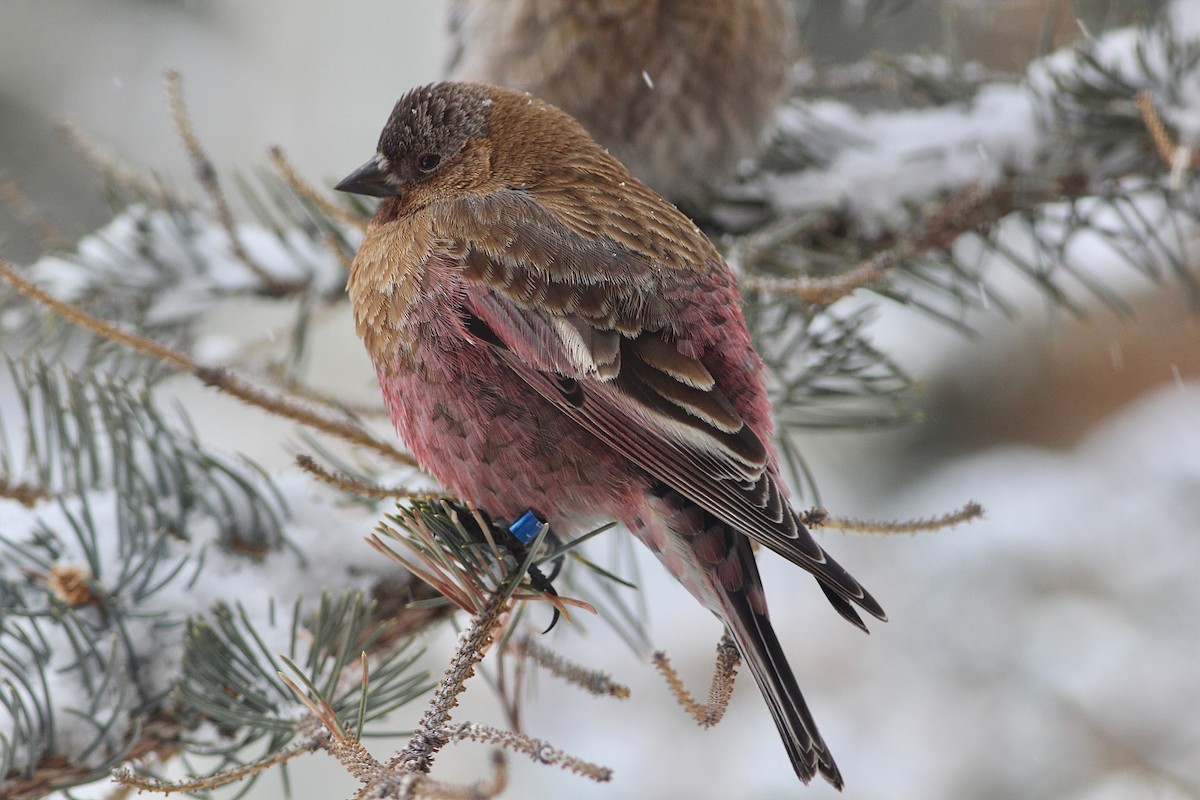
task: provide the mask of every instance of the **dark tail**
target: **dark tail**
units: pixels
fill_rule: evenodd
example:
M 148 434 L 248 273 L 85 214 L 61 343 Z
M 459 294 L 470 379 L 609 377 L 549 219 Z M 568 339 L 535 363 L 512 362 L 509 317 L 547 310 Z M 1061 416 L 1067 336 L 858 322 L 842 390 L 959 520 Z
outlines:
M 797 775 L 805 784 L 818 773 L 837 789 L 842 789 L 843 779 L 815 724 L 769 620 L 752 609 L 744 592 L 736 591 L 724 593 L 727 617 L 726 622 L 743 660 L 748 667 L 767 703 Z

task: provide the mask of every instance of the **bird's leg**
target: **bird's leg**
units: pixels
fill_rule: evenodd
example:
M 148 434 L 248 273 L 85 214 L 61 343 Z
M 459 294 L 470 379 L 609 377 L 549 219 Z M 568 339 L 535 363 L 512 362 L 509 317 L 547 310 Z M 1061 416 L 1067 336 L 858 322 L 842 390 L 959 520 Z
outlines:
M 527 510 L 508 527 L 512 537 L 507 546 L 514 552 L 518 559 L 523 559 L 526 553 L 525 546 L 534 540 L 546 523 L 537 517 L 532 510 Z M 529 564 L 528 573 L 533 587 L 553 597 L 559 597 L 551 582 L 558 576 L 565 558 L 561 556 L 554 561 L 554 567 L 550 576 L 545 576 L 535 564 Z M 550 624 L 542 633 L 546 634 L 554 627 L 561 615 L 559 608 L 555 606 Z
M 689 693 L 679 675 L 671 665 L 665 653 L 660 651 L 654 654 L 654 664 L 666 680 L 671 691 L 681 706 L 703 727 L 711 727 L 722 719 L 732 695 L 737 667 L 740 662 L 740 655 L 728 631 L 718 644 L 713 678 L 707 703 L 700 703 Z

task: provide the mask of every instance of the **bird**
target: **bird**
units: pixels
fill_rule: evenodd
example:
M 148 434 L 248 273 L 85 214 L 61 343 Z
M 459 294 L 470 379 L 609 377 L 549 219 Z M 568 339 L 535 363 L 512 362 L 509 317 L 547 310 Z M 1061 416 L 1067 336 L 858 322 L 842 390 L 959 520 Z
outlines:
M 525 90 L 569 112 L 639 178 L 673 201 L 696 209 L 731 178 L 739 161 L 756 152 L 788 87 L 789 70 L 798 48 L 794 17 L 788 0 L 461 0 L 455 0 L 450 17 L 452 50 L 446 75 L 452 80 L 485 82 Z
M 764 365 L 748 334 L 734 275 L 713 245 L 687 216 L 635 177 L 569 114 L 524 92 L 476 83 L 441 82 L 412 89 L 397 102 L 380 135 L 375 155 L 335 186 L 339 190 L 381 198 L 352 263 L 347 285 L 355 325 L 375 368 L 391 421 L 418 461 L 450 491 L 501 519 L 514 520 L 530 510 L 560 536 L 581 533 L 599 520 L 617 519 L 654 553 L 670 573 L 723 623 L 764 697 L 798 777 L 806 783 L 817 773 L 840 789 L 843 779 L 811 715 L 770 621 L 752 543 L 756 542 L 811 573 L 837 612 L 865 631 L 858 609 L 885 621 L 881 605 L 815 542 L 789 503 L 772 442 L 773 422 L 764 382 Z

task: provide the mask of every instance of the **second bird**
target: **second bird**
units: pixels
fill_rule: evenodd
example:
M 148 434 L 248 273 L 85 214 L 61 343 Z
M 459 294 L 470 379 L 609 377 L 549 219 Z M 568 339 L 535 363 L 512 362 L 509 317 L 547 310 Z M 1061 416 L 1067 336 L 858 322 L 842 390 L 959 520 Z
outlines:
M 449 72 L 451 79 L 497 84 L 527 91 L 569 112 L 639 178 L 676 203 L 698 203 L 730 178 L 738 161 L 756 150 L 786 89 L 796 39 L 789 0 L 455 0 L 451 19 L 453 50 Z
M 843 780 L 810 715 L 770 623 L 751 543 L 758 542 L 812 573 L 836 611 L 862 628 L 855 606 L 883 620 L 881 606 L 813 540 L 787 502 L 774 451 L 763 364 L 747 332 L 733 275 L 709 240 L 684 215 L 634 177 L 567 114 L 522 92 L 477 84 L 441 83 L 414 90 L 397 102 L 372 158 L 337 188 L 383 198 L 355 258 L 348 284 L 356 325 L 376 369 L 391 419 L 420 462 L 451 491 L 497 516 L 514 520 L 529 508 L 562 535 L 580 533 L 598 520 L 620 519 L 692 594 L 723 621 L 768 704 L 796 773 L 805 782 L 818 773 L 839 788 Z

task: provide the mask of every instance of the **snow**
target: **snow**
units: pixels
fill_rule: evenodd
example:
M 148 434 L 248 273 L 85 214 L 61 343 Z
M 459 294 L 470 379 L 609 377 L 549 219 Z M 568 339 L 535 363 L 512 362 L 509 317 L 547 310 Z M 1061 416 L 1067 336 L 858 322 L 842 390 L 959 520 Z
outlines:
M 1041 143 L 1037 127 L 1035 99 L 1021 86 L 1000 84 L 983 87 L 971 104 L 898 111 L 859 111 L 841 102 L 823 101 L 808 105 L 805 122 L 848 132 L 846 145 L 826 167 L 804 171 L 793 176 L 777 176 L 766 180 L 769 195 L 781 208 L 804 209 L 838 205 L 847 207 L 867 234 L 907 222 L 907 206 L 932 199 L 942 192 L 976 182 L 986 185 L 997 182 L 1007 168 L 1029 167 Z M 799 122 L 785 113 L 779 124 L 785 131 Z
M 998 182 L 1007 171 L 1032 169 L 1052 133 L 1047 104 L 1055 91 L 1055 80 L 1080 72 L 1079 58 L 1068 48 L 1035 61 L 1020 84 L 996 82 L 986 85 L 968 102 L 916 109 L 862 111 L 842 102 L 823 100 L 781 110 L 777 123 L 782 131 L 801 134 L 808 130 L 839 132 L 842 147 L 824 167 L 763 179 L 769 197 L 781 208 L 799 210 L 837 206 L 846 208 L 867 236 L 908 223 L 910 210 L 947 192 L 975 183 L 985 188 Z M 1200 142 L 1200 75 L 1194 72 L 1175 82 L 1180 51 L 1200 47 L 1195 29 L 1200 7 L 1192 0 L 1173 3 L 1171 17 L 1180 23 L 1169 38 L 1161 28 L 1145 32 L 1121 28 L 1089 42 L 1096 60 L 1119 74 L 1133 88 L 1178 85 L 1179 94 L 1166 97 L 1154 94 L 1155 107 L 1168 123 L 1179 128 L 1184 144 Z M 1085 68 L 1082 74 L 1096 76 L 1095 69 Z
M 258 287 L 262 281 L 234 255 L 228 234 L 209 215 L 180 210 L 165 211 L 132 204 L 101 228 L 78 242 L 78 257 L 44 256 L 28 268 L 28 276 L 48 292 L 68 301 L 82 298 L 101 281 L 109 291 L 155 291 L 153 306 L 146 312 L 148 324 L 166 324 L 196 317 L 217 308 L 228 294 Z M 308 280 L 322 293 L 334 291 L 344 284 L 346 270 L 332 252 L 314 245 L 312 239 L 296 230 L 285 230 L 279 235 L 255 223 L 238 223 L 236 231 L 251 260 L 280 282 Z M 352 244 L 362 236 L 356 229 L 342 232 Z

